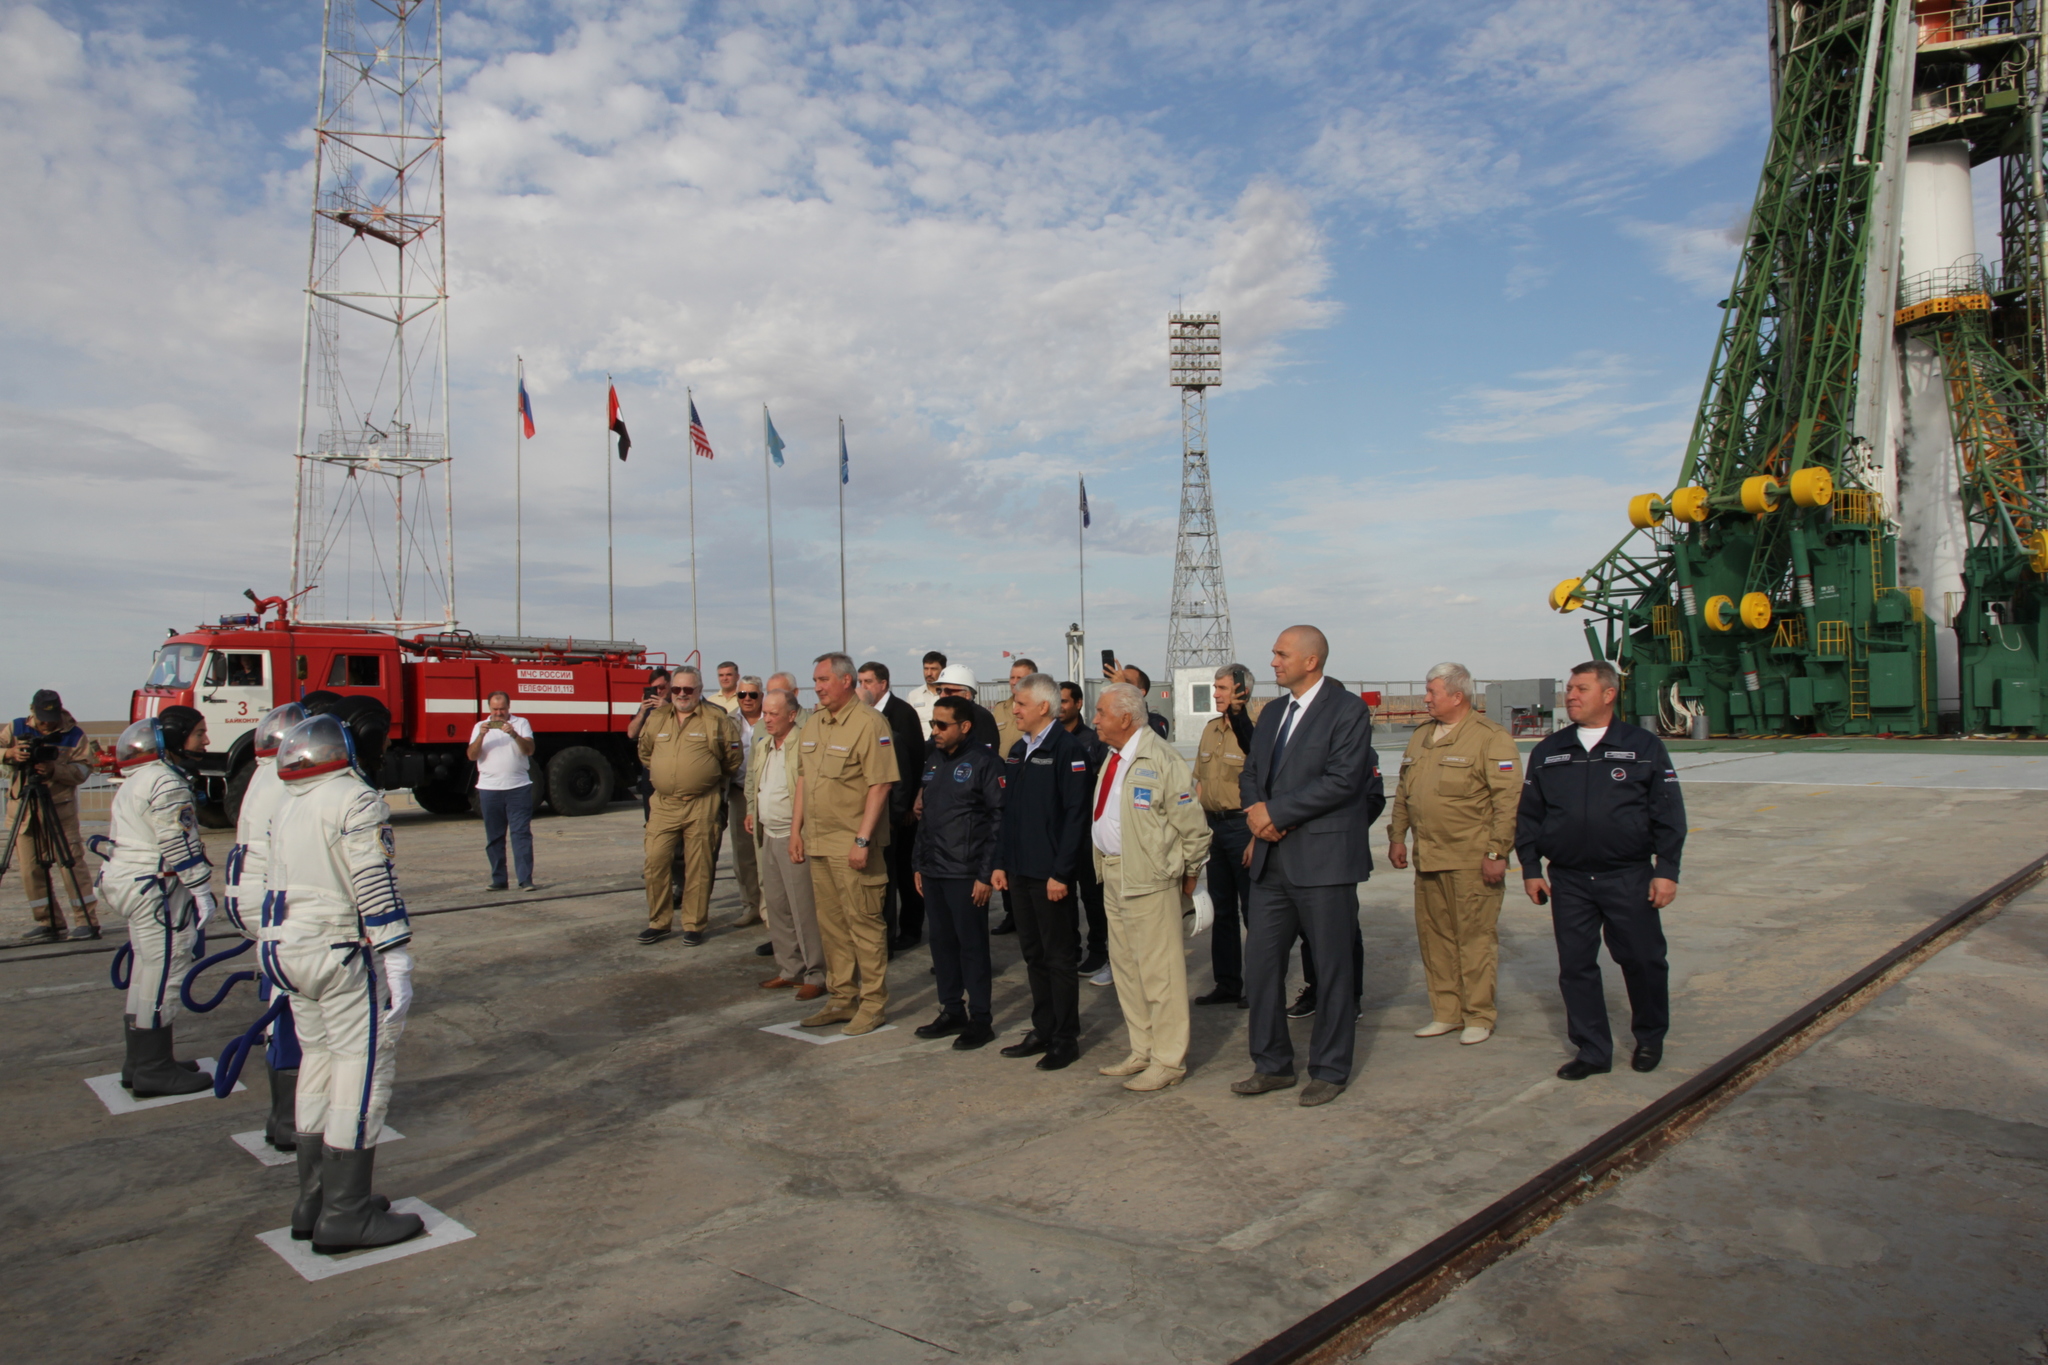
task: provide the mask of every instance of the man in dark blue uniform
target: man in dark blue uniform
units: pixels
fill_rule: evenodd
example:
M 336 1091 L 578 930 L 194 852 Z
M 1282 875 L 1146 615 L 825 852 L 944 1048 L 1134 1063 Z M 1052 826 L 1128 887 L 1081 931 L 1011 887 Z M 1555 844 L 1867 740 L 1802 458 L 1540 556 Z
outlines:
M 1018 681 L 1011 708 L 1020 734 L 1005 757 L 1004 811 L 993 879 L 995 889 L 1011 891 L 1017 932 L 1033 997 L 1032 1027 L 1023 1040 L 1000 1051 L 1008 1058 L 1039 1056 L 1038 1069 L 1059 1070 L 1079 1058 L 1078 921 L 1071 898 L 1079 887 L 1083 858 L 1092 858 L 1089 830 L 1092 799 L 1089 746 L 1055 721 L 1061 695 L 1056 681 L 1036 672 Z
M 1528 758 L 1515 838 L 1527 895 L 1536 905 L 1550 902 L 1570 1039 L 1577 1052 L 1556 1074 L 1569 1081 L 1611 1071 L 1613 1047 L 1598 959 L 1601 936 L 1623 974 L 1631 1006 L 1635 1070 L 1648 1073 L 1659 1064 L 1669 1023 L 1668 968 L 1660 911 L 1675 898 L 1687 823 L 1670 756 L 1658 736 L 1613 717 L 1620 682 L 1613 665 L 1595 660 L 1575 667 L 1566 687 L 1566 711 L 1573 724 L 1541 741 Z
M 991 1004 L 992 977 L 987 914 L 1003 807 L 1003 763 L 973 735 L 973 704 L 959 697 L 941 696 L 934 704 L 932 720 L 933 748 L 925 760 L 920 784 L 922 817 L 916 826 L 913 866 L 918 890 L 925 899 L 941 1014 L 930 1024 L 914 1030 L 919 1038 L 954 1036 L 956 1050 L 978 1049 L 993 1039 Z

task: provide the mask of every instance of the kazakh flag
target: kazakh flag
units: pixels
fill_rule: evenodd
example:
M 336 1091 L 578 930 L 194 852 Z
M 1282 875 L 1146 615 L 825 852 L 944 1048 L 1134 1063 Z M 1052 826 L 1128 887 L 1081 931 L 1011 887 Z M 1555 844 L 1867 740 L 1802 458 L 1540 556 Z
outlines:
M 784 454 L 785 444 L 774 426 L 766 404 L 764 404 L 764 436 L 765 448 L 775 466 L 781 467 L 785 465 Z

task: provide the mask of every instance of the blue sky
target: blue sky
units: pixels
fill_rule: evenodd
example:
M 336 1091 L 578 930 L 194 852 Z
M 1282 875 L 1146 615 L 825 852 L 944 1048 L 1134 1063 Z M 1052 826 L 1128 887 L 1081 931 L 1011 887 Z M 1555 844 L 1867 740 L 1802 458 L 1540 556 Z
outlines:
M 617 374 L 636 449 L 618 477 L 620 631 L 678 657 L 690 649 L 684 387 L 693 387 L 720 456 L 697 470 L 702 649 L 767 669 L 758 407 L 769 402 L 792 456 L 775 494 L 784 665 L 838 644 L 831 443 L 844 414 L 854 461 L 848 503 L 852 650 L 905 667 L 933 646 L 993 673 L 1007 648 L 1053 660 L 1074 607 L 1073 479 L 1090 482 L 1089 641 L 1157 671 L 1163 654 L 1178 481 L 1178 401 L 1165 383 L 1164 317 L 1176 304 L 1223 312 L 1229 381 L 1210 401 L 1212 465 L 1239 656 L 1261 668 L 1274 631 L 1298 618 L 1325 626 L 1340 677 L 1402 679 L 1450 657 L 1489 677 L 1555 673 L 1584 649 L 1542 596 L 1621 537 L 1627 496 L 1672 484 L 1767 129 L 1762 5 L 1578 0 L 1482 4 L 616 4 L 460 3 L 447 10 L 458 575 L 462 623 L 485 633 L 511 630 L 511 368 L 523 351 L 540 427 L 526 462 L 527 629 L 591 635 L 604 629 L 602 377 Z M 318 3 L 0 4 L 0 151 L 11 193 L 0 208 L 9 259 L 29 267 L 0 297 L 0 458 L 18 495 L 59 514 L 20 519 L 7 540 L 5 697 L 54 684 L 91 714 L 117 714 L 164 628 L 233 609 L 244 585 L 275 592 L 286 576 Z

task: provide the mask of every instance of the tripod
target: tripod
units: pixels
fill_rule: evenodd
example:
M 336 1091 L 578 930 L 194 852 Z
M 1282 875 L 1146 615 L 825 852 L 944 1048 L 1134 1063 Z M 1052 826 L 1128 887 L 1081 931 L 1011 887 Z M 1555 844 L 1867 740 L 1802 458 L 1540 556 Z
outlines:
M 92 937 L 99 938 L 99 929 L 79 879 L 76 856 L 66 836 L 47 781 L 32 770 L 26 770 L 4 851 L 0 851 L 0 881 L 12 865 L 26 828 L 31 866 L 39 870 L 51 917 L 46 926 L 55 931 L 56 921 L 62 918 L 56 880 L 50 875 L 53 867 L 62 865 L 77 907 L 76 915 L 72 918 L 72 928 L 89 927 Z M 33 895 L 34 884 L 24 867 L 23 882 Z

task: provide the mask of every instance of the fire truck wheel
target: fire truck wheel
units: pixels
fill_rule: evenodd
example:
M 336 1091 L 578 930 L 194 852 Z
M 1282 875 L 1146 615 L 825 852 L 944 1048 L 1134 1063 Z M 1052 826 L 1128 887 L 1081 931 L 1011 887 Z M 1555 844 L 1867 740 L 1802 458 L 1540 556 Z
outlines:
M 468 813 L 471 805 L 470 796 L 466 787 L 457 782 L 438 785 L 428 785 L 413 789 L 414 802 L 427 812 L 439 815 L 458 815 Z
M 565 816 L 595 815 L 604 811 L 612 799 L 614 780 L 611 764 L 602 754 L 586 746 L 573 746 L 560 751 L 548 762 L 546 785 L 549 803 L 558 814 Z

